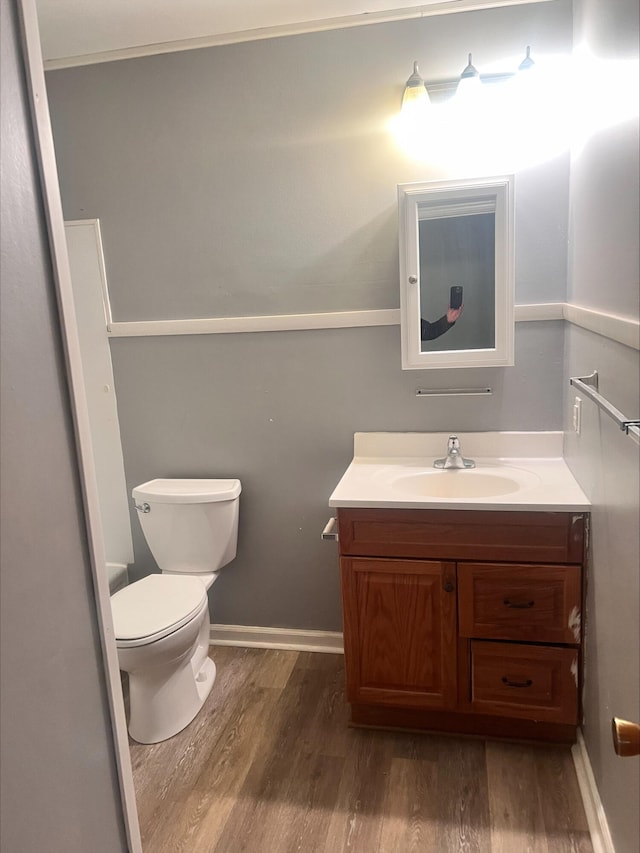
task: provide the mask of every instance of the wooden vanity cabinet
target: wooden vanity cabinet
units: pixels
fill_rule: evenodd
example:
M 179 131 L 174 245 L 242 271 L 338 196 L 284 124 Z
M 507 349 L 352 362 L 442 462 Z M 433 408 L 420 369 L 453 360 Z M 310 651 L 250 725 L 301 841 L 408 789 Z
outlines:
M 338 514 L 347 691 L 354 725 L 424 729 L 503 737 L 574 742 L 578 723 L 581 661 L 581 622 L 586 514 L 579 513 L 340 508 Z

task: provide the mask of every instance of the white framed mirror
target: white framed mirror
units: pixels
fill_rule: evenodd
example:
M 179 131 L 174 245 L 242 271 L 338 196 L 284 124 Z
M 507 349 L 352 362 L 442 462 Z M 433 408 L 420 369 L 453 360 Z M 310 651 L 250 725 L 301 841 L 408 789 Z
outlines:
M 514 365 L 514 176 L 500 176 L 480 179 L 402 184 L 398 186 L 401 314 L 402 369 L 497 366 L 501 367 Z

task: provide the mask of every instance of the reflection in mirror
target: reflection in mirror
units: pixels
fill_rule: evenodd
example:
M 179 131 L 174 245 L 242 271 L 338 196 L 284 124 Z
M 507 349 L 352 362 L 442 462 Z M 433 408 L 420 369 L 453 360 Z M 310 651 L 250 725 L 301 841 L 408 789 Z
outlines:
M 421 321 L 421 351 L 487 349 L 495 347 L 495 248 L 495 211 L 434 218 L 430 209 L 425 219 L 420 214 L 419 227 L 420 271 L 419 305 Z M 440 325 L 450 334 L 436 337 L 437 323 L 428 323 L 427 319 L 441 314 L 444 306 L 447 310 Z
M 496 178 L 475 182 L 405 184 L 399 187 L 402 340 L 403 368 L 502 366 L 513 364 L 513 182 L 511 178 Z

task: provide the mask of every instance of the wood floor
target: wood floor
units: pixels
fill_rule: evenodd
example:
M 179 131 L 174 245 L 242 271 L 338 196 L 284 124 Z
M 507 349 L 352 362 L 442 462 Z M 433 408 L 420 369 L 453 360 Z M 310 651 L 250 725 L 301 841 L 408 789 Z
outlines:
M 569 748 L 532 746 L 448 737 L 350 729 L 344 693 L 343 659 L 340 655 L 213 647 L 210 652 L 218 667 L 217 681 L 201 713 L 185 731 L 163 743 L 151 746 L 130 743 L 144 853 L 410 853 L 593 853 Z

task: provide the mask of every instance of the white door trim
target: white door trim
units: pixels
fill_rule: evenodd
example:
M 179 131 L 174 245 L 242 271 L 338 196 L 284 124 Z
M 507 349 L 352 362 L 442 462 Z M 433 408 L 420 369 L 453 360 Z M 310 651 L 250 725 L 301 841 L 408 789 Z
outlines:
M 44 207 L 61 323 L 81 483 L 83 492 L 88 541 L 94 586 L 97 618 L 103 656 L 104 671 L 114 743 L 114 756 L 117 769 L 125 828 L 130 853 L 142 853 L 142 849 L 125 714 L 105 562 L 105 551 L 96 478 L 92 453 L 87 401 L 83 381 L 81 357 L 54 146 L 45 83 L 35 0 L 18 0 L 29 95 L 33 120 Z

